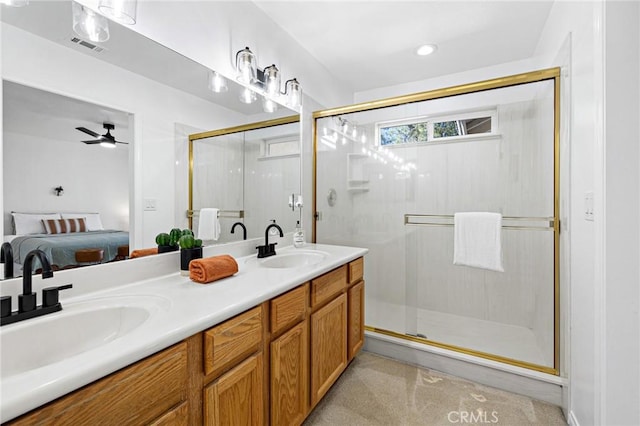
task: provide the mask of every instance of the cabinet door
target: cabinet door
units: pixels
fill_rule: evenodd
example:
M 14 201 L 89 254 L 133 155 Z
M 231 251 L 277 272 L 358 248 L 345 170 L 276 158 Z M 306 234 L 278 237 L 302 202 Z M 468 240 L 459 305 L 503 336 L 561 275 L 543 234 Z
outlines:
M 276 426 L 300 425 L 306 417 L 308 396 L 308 321 L 303 321 L 292 328 L 280 337 L 271 343 L 271 425 Z
M 348 357 L 351 361 L 355 355 L 360 351 L 364 343 L 364 281 L 361 281 L 348 289 Z
M 347 297 L 344 293 L 311 315 L 311 393 L 311 408 L 315 406 L 324 395 L 346 367 L 347 361 Z
M 263 368 L 262 353 L 258 353 L 223 375 L 215 382 L 204 389 L 204 420 L 206 425 L 232 425 L 255 426 L 264 424 L 263 381 Z

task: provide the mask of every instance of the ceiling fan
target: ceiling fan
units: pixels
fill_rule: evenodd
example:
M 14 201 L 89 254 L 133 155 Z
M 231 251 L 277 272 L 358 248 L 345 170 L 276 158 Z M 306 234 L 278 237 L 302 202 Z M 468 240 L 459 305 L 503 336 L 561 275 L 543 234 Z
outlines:
M 103 136 L 91 130 L 84 127 L 76 127 L 76 129 L 99 139 L 92 140 L 82 141 L 83 143 L 88 144 L 100 144 L 101 146 L 115 148 L 117 143 L 123 144 L 127 144 L 129 143 L 116 140 L 114 136 L 110 134 L 110 130 L 115 130 L 115 124 L 104 122 L 103 126 L 107 131 Z

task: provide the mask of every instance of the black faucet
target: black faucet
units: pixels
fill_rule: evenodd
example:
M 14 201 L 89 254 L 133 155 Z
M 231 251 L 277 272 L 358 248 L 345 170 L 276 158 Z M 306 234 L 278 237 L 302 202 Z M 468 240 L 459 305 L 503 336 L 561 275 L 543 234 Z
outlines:
M 8 241 L 2 244 L 0 251 L 0 263 L 5 263 L 4 270 L 4 278 L 6 279 L 13 278 L 13 268 L 14 264 L 13 259 L 13 252 L 11 244 Z
M 32 282 L 33 260 L 36 256 L 40 262 L 42 270 L 42 278 L 45 279 L 53 277 L 53 272 L 50 263 L 45 254 L 42 250 L 37 249 L 29 252 L 25 258 L 23 265 L 23 294 L 18 296 L 19 309 L 17 310 L 20 312 L 33 311 L 36 307 L 36 293 L 32 292 Z
M 236 226 L 240 226 L 243 230 L 243 240 L 246 240 L 247 238 L 247 230 L 245 225 L 241 222 L 237 222 L 233 224 L 230 232 L 233 234 L 236 227 Z
M 71 284 L 55 287 L 50 287 L 42 289 L 43 301 L 42 306 L 37 306 L 37 295 L 32 290 L 33 259 L 37 257 L 40 262 L 42 269 L 42 278 L 45 279 L 53 277 L 53 273 L 50 263 L 45 254 L 42 250 L 37 249 L 29 252 L 25 258 L 23 269 L 23 294 L 18 295 L 18 310 L 14 312 L 11 311 L 11 296 L 5 296 L 1 297 L 0 325 L 4 325 L 43 315 L 61 310 L 62 307 L 58 300 L 59 291 L 65 289 L 72 288 Z
M 269 236 L 269 230 L 272 228 L 276 228 L 279 232 L 280 237 L 285 236 L 280 226 L 274 222 L 268 225 L 265 231 L 265 245 L 256 247 L 258 249 L 258 253 L 257 257 L 262 258 L 272 256 L 276 254 L 275 247 L 276 243 L 272 243 L 270 244 L 268 240 Z

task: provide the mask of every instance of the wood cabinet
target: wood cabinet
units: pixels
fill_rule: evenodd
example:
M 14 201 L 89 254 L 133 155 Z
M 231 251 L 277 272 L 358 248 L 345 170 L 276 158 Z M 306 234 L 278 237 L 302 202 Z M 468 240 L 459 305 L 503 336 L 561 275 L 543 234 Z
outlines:
M 82 424 L 155 425 L 274 425 L 300 425 L 334 383 L 364 344 L 364 302 L 363 259 L 360 258 L 333 270 L 160 352 L 54 401 L 8 423 L 17 425 Z
M 308 323 L 305 319 L 271 343 L 271 376 L 270 380 L 271 384 L 270 390 L 271 404 L 271 425 L 300 425 L 307 415 L 308 407 L 309 378 L 308 357 L 309 352 L 308 333 Z
M 205 388 L 204 393 L 204 425 L 264 425 L 263 367 L 262 352 L 250 357 Z
M 347 292 L 348 296 L 348 331 L 347 335 L 348 341 L 348 359 L 350 362 L 362 348 L 364 344 L 364 281 L 359 281 L 358 283 L 350 287 Z
M 60 398 L 9 423 L 13 425 L 52 425 L 56 424 L 83 425 L 102 424 L 137 425 L 155 422 L 161 426 L 165 413 L 187 400 L 187 343 L 183 342 L 123 369 L 103 379 Z
M 343 293 L 323 307 L 311 314 L 311 393 L 311 406 L 314 407 L 324 395 L 346 367 L 347 363 L 347 296 Z
M 206 374 L 216 376 L 234 366 L 251 354 L 257 351 L 262 347 L 263 333 L 263 323 L 262 306 L 254 308 L 204 332 L 205 345 L 204 352 L 204 369 Z

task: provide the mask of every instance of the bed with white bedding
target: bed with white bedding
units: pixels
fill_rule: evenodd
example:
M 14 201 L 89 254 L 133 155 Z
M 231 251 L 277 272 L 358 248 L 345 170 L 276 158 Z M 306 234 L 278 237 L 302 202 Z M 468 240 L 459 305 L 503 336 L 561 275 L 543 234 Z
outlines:
M 15 263 L 22 265 L 27 254 L 34 249 L 39 249 L 44 252 L 52 265 L 62 268 L 77 264 L 75 253 L 79 250 L 93 248 L 102 249 L 104 253 L 102 262 L 112 261 L 118 254 L 118 247 L 129 245 L 129 232 L 118 230 L 108 230 L 103 228 L 99 213 L 24 213 L 12 212 L 13 235 L 5 235 L 4 240 L 11 243 Z M 34 269 L 40 267 L 40 265 L 34 265 Z

